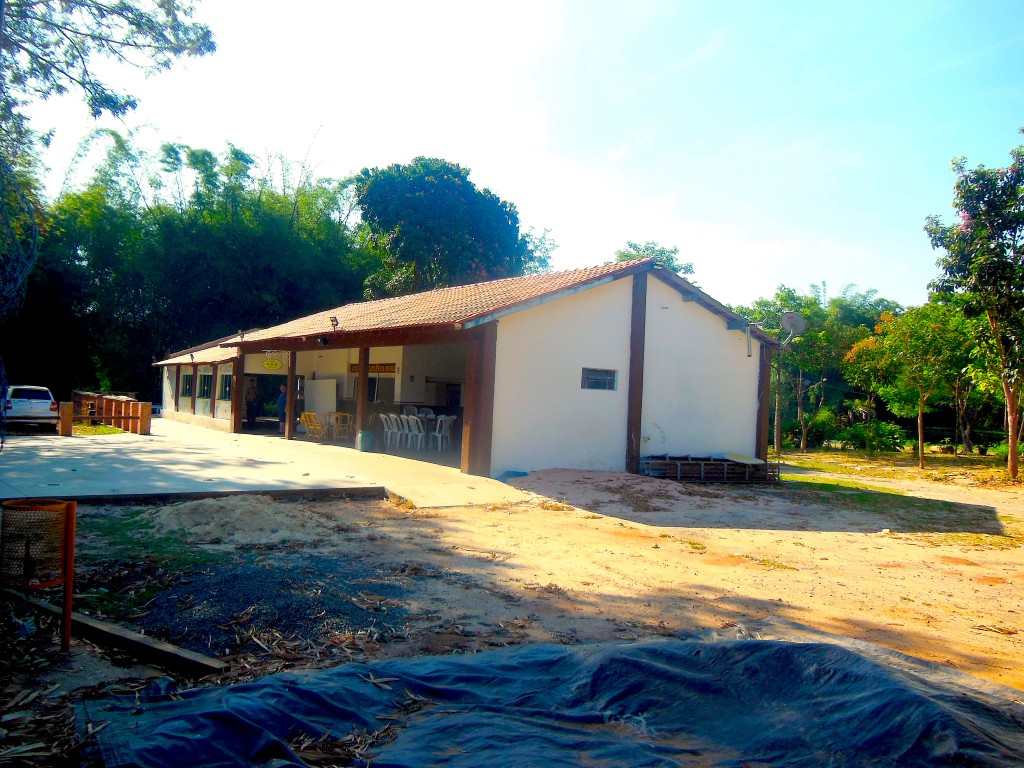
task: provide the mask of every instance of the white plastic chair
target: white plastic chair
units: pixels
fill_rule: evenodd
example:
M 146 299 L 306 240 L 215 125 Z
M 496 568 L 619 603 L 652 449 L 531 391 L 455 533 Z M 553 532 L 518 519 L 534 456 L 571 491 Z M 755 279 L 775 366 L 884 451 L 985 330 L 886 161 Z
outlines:
M 428 407 L 424 407 L 419 409 L 418 413 L 419 417 L 424 418 L 433 418 L 435 415 L 432 409 Z
M 402 415 L 409 415 L 416 416 L 418 411 L 416 406 L 410 405 L 404 405 L 402 411 Z
M 414 442 L 416 450 L 423 450 L 425 434 L 422 423 L 417 416 L 411 416 L 403 415 L 402 420 L 405 426 L 405 436 L 407 447 L 411 450 L 414 446 Z
M 390 414 L 380 413 L 378 416 L 382 424 L 384 432 L 384 445 L 385 449 L 393 446 L 396 440 L 397 429 L 393 418 Z
M 443 450 L 446 442 L 448 450 L 452 449 L 451 431 L 452 425 L 457 418 L 455 415 L 443 416 L 438 417 L 436 426 L 434 431 L 430 433 L 431 440 L 436 439 L 437 443 L 436 449 L 439 451 Z

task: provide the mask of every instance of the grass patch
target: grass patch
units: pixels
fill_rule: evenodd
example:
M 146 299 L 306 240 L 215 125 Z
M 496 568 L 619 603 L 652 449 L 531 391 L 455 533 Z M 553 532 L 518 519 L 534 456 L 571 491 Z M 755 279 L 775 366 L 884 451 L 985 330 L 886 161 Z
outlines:
M 72 434 L 75 436 L 98 436 L 119 434 L 123 434 L 123 430 L 107 425 L 99 424 L 76 423 L 72 425 Z
M 1014 549 L 1024 546 L 1024 541 L 1019 537 L 1011 535 L 992 534 L 961 532 L 946 532 L 944 533 L 930 533 L 914 534 L 913 539 L 933 546 L 955 546 L 982 550 L 1005 550 Z
M 868 454 L 862 451 L 820 449 L 812 452 L 775 455 L 775 459 L 791 466 L 834 474 L 844 474 L 942 482 L 959 481 L 988 485 L 1004 485 L 1013 484 L 1006 471 L 1004 458 L 992 455 L 980 456 L 975 454 L 961 455 L 925 453 L 925 470 L 919 469 L 917 456 L 911 451 Z
M 826 506 L 851 508 L 884 518 L 884 525 L 900 532 L 941 536 L 963 536 L 962 542 L 949 539 L 941 543 L 952 544 L 963 543 L 969 546 L 983 546 L 987 548 L 1006 548 L 1020 545 L 1009 543 L 1021 540 L 1011 523 L 998 519 L 991 507 L 915 497 L 898 490 L 883 488 L 857 481 L 792 476 L 786 476 L 786 489 L 798 501 Z
M 743 555 L 744 558 L 770 570 L 797 570 L 796 568 L 773 558 L 764 558 L 751 555 Z
M 80 532 L 87 534 L 94 534 L 105 541 L 105 549 L 102 559 L 145 559 L 160 563 L 162 567 L 182 570 L 189 567 L 207 564 L 222 559 L 227 556 L 214 553 L 184 542 L 173 534 L 158 532 L 150 521 L 144 518 L 148 508 L 132 508 L 120 514 L 113 514 L 89 520 L 88 527 L 80 524 Z
M 885 494 L 905 496 L 905 491 L 872 485 L 861 481 L 830 478 L 818 478 L 795 474 L 780 474 L 781 481 L 815 486 L 815 490 L 823 490 L 843 493 L 847 489 L 853 489 Z

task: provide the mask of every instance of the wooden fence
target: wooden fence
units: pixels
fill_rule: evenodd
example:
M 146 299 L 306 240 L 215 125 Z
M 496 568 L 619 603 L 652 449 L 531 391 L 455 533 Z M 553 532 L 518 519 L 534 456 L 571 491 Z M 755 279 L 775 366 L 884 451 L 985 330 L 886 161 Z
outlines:
M 58 431 L 61 436 L 71 436 L 74 421 L 104 424 L 135 434 L 146 435 L 151 434 L 152 402 L 141 402 L 122 396 L 112 396 L 94 395 L 74 402 L 61 402 L 59 406 L 59 420 Z

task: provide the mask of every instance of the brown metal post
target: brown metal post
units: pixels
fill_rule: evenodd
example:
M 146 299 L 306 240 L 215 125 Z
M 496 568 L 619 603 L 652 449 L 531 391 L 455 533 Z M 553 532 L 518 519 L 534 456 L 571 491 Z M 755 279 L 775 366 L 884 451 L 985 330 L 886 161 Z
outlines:
M 151 435 L 152 403 L 146 402 L 140 404 L 140 408 L 139 429 L 138 434 L 143 435 Z
M 196 402 L 198 398 L 198 365 L 194 364 L 192 366 L 192 383 L 191 406 L 191 414 L 195 416 L 196 410 Z
M 369 347 L 360 347 L 359 352 L 359 359 L 357 369 L 357 390 L 355 424 L 355 430 L 357 437 L 361 431 L 367 428 L 368 375 L 370 351 Z
M 74 558 L 76 526 L 77 501 L 67 501 L 65 505 L 64 556 L 64 591 L 61 644 L 62 651 L 66 652 L 70 650 L 72 621 L 74 584 Z
M 295 415 L 296 395 L 295 389 L 296 383 L 296 376 L 295 372 L 297 354 L 294 350 L 289 351 L 288 364 L 286 410 L 285 439 L 290 441 L 294 435 L 296 413 Z
M 638 475 L 641 449 L 642 413 L 646 335 L 647 277 L 646 272 L 633 275 L 630 336 L 630 349 L 627 402 L 626 447 L 626 471 Z

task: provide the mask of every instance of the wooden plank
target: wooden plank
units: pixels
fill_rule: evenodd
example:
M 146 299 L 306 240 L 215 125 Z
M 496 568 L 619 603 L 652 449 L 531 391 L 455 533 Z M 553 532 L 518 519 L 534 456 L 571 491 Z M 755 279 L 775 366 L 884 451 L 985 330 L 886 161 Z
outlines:
M 127 651 L 140 660 L 194 677 L 226 672 L 230 668 L 227 663 L 134 632 L 125 628 L 76 613 L 71 613 L 71 625 L 75 635 L 88 639 L 103 647 L 114 647 Z M 61 616 L 61 608 L 41 600 L 31 598 L 15 590 L 3 589 L 4 594 L 19 599 L 36 608 L 53 615 Z

